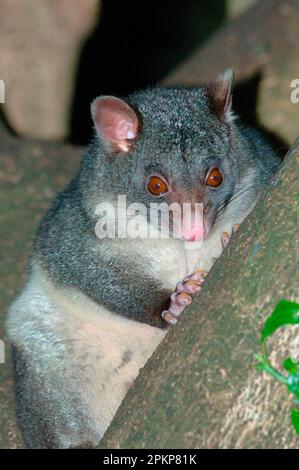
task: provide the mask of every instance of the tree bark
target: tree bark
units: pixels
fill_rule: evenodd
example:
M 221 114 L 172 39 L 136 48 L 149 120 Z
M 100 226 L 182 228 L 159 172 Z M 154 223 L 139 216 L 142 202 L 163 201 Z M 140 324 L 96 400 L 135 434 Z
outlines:
M 140 374 L 127 395 L 100 446 L 106 448 L 292 448 L 298 446 L 299 440 L 290 422 L 291 396 L 283 385 L 255 369 L 254 353 L 260 352 L 260 332 L 265 320 L 271 313 L 277 302 L 283 298 L 298 302 L 299 256 L 298 216 L 299 212 L 299 138 L 278 174 L 214 266 L 208 276 L 202 290 L 177 324 L 168 334 Z M 280 365 L 289 344 L 298 355 L 298 328 L 289 327 L 276 334 L 272 342 L 275 351 L 271 358 Z

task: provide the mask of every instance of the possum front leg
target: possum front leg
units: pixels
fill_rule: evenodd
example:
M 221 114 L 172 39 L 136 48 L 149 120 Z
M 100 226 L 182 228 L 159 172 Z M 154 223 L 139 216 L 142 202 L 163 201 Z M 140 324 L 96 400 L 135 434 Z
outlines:
M 192 304 L 193 296 L 198 292 L 199 292 L 204 281 L 205 276 L 207 273 L 203 270 L 197 270 L 191 276 L 186 276 L 182 282 L 178 283 L 176 290 L 170 297 L 170 305 L 168 309 L 162 312 L 162 317 L 168 324 L 173 324 L 177 323 L 178 318 L 188 305 Z
M 221 229 L 215 230 L 209 237 L 208 239 L 204 240 L 199 259 L 194 268 L 194 271 L 198 269 L 203 269 L 208 272 L 209 272 L 211 268 L 214 263 L 221 255 L 224 249 L 228 244 L 231 238 L 239 228 L 240 224 L 230 224 L 222 226 Z
M 213 250 L 210 251 L 209 256 L 206 256 L 204 261 L 206 269 L 196 269 L 193 274 L 184 278 L 182 282 L 179 282 L 174 293 L 170 296 L 170 305 L 168 309 L 163 311 L 161 315 L 166 322 L 173 325 L 177 323 L 179 317 L 192 302 L 195 295 L 200 291 L 205 279 L 206 275 L 216 259 L 220 256 L 223 250 L 228 244 L 232 236 L 238 229 L 240 224 L 234 224 L 231 229 L 231 233 L 225 231 L 221 233 L 220 240 L 217 247 L 221 246 L 220 253 L 218 248 L 213 253 Z M 203 261 L 200 261 L 196 266 L 201 266 Z

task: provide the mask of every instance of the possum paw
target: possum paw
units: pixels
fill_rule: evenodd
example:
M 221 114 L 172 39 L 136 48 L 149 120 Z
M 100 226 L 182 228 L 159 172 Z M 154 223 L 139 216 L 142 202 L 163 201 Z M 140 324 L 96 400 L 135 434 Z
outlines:
M 172 324 L 176 324 L 178 318 L 188 305 L 192 304 L 193 297 L 196 293 L 200 291 L 202 285 L 205 279 L 207 272 L 203 270 L 197 270 L 192 275 L 184 277 L 184 280 L 177 285 L 176 290 L 170 297 L 170 305 L 168 309 L 162 312 L 162 317 L 167 323 Z

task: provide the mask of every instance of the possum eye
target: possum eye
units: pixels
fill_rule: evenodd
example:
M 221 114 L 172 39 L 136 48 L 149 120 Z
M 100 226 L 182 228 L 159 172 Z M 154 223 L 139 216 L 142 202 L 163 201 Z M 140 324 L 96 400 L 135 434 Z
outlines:
M 215 188 L 221 185 L 221 184 L 223 180 L 223 176 L 221 172 L 218 168 L 212 168 L 208 173 L 206 177 L 206 183 L 208 186 L 215 187 Z
M 156 196 L 159 196 L 164 194 L 169 191 L 168 190 L 168 183 L 163 179 L 159 176 L 152 176 L 148 179 L 147 186 L 147 187 L 150 193 Z

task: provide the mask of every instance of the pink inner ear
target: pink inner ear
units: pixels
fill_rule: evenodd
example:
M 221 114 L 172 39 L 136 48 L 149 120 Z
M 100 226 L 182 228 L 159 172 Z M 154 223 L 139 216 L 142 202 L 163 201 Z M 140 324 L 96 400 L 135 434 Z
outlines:
M 132 140 L 136 138 L 138 133 L 138 119 L 136 114 L 130 106 L 120 99 L 113 97 L 103 97 L 101 98 L 97 98 L 92 104 L 91 111 L 97 132 L 106 139 L 116 144 L 121 151 L 128 151 L 130 146 L 129 140 Z

